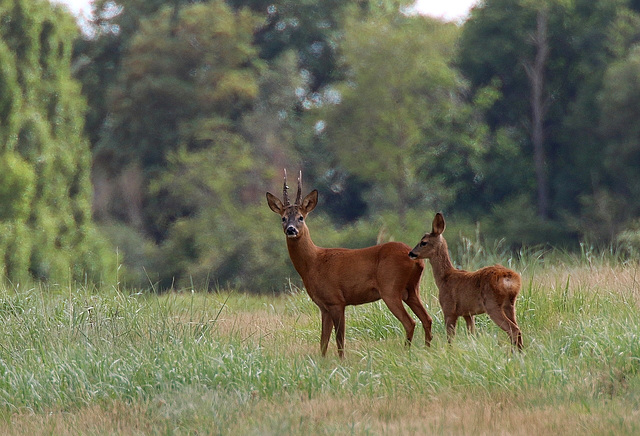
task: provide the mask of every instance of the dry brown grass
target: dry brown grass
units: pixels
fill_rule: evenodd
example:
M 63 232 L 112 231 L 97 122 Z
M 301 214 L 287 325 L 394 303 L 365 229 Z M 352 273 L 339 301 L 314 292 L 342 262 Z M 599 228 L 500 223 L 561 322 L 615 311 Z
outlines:
M 10 426 L 5 422 L 0 427 L 0 433 L 8 435 L 41 434 L 53 434 L 62 436 L 84 434 L 116 434 L 121 435 L 156 434 L 384 434 L 403 435 L 437 434 L 476 435 L 604 434 L 610 433 L 609 425 L 615 422 L 615 428 L 631 435 L 638 426 L 640 411 L 622 402 L 602 402 L 597 410 L 567 405 L 533 407 L 516 398 L 466 398 L 458 396 L 441 396 L 437 398 L 387 398 L 365 399 L 345 393 L 345 397 L 322 396 L 311 399 L 290 397 L 273 400 L 252 399 L 226 422 L 216 421 L 220 414 L 211 408 L 214 403 L 204 402 L 194 404 L 198 418 L 186 424 L 172 417 L 167 409 L 184 407 L 182 404 L 173 404 L 157 401 L 150 404 L 125 404 L 118 402 L 101 406 L 90 406 L 74 411 L 52 411 L 46 414 L 19 413 L 12 416 Z
M 573 291 L 585 291 L 610 293 L 614 292 L 634 302 L 640 307 L 640 262 L 631 262 L 626 264 L 590 266 L 586 264 L 578 265 L 566 265 L 560 264 L 548 266 L 533 274 L 525 273 L 523 279 L 525 283 L 533 279 L 536 285 L 553 290 L 566 287 L 569 282 L 569 289 Z
M 108 435 L 137 435 L 150 434 L 155 424 L 150 418 L 147 406 L 139 404 L 127 404 L 120 402 L 114 402 L 107 405 L 91 405 L 74 411 L 48 411 L 48 413 L 38 413 L 28 412 L 15 413 L 9 417 L 5 417 L 5 422 L 0 423 L 0 432 L 4 435 L 42 435 L 46 434 L 64 436 L 91 434 Z

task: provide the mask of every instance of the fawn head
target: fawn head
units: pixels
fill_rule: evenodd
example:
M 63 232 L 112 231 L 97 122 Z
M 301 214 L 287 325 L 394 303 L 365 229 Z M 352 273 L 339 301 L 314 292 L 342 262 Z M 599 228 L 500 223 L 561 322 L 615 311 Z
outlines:
M 318 199 L 318 191 L 314 190 L 303 199 L 301 199 L 302 184 L 301 179 L 301 170 L 298 177 L 298 188 L 295 202 L 292 206 L 288 196 L 288 190 L 286 174 L 286 169 L 284 173 L 283 197 L 282 201 L 272 194 L 268 192 L 266 194 L 268 204 L 271 210 L 281 216 L 283 230 L 286 236 L 293 239 L 300 237 L 306 229 L 305 221 L 307 214 L 316 207 Z
M 432 225 L 432 232 L 424 235 L 419 243 L 413 248 L 409 254 L 409 257 L 413 259 L 428 259 L 432 258 L 441 246 L 445 243 L 442 234 L 444 232 L 446 225 L 444 217 L 441 213 L 437 213 L 434 218 Z

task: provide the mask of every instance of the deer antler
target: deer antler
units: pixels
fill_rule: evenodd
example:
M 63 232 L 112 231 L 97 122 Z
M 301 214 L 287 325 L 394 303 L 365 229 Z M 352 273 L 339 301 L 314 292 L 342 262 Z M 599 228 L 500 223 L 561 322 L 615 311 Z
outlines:
M 286 207 L 290 205 L 290 200 L 289 202 L 288 196 L 287 189 L 288 191 L 287 180 L 287 176 L 286 169 L 284 169 L 284 174 L 283 193 L 283 201 Z
M 297 195 L 295 204 L 300 204 L 301 200 L 302 182 L 302 174 L 300 170 L 298 178 L 298 184 Z

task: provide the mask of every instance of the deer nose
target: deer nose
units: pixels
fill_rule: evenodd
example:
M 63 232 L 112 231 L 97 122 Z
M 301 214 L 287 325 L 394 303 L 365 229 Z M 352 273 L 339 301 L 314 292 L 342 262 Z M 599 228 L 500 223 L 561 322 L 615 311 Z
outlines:
M 409 253 L 409 258 L 413 259 L 417 259 L 418 256 L 412 251 L 410 252 Z
M 298 232 L 298 230 L 292 225 L 291 225 L 286 228 L 285 232 L 287 236 L 297 236 Z

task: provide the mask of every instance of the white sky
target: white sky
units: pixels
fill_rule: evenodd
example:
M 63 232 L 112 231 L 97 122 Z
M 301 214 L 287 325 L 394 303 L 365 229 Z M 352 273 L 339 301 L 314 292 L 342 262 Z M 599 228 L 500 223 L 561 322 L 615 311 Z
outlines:
M 421 13 L 448 20 L 459 20 L 465 18 L 471 7 L 476 4 L 480 0 L 416 0 L 415 9 Z M 76 15 L 83 15 L 86 17 L 90 15 L 91 11 L 90 5 L 92 0 L 50 0 L 51 2 L 67 4 L 70 10 Z
M 429 15 L 451 21 L 465 19 L 471 8 L 479 2 L 479 0 L 417 0 L 415 4 L 416 10 L 426 15 Z

